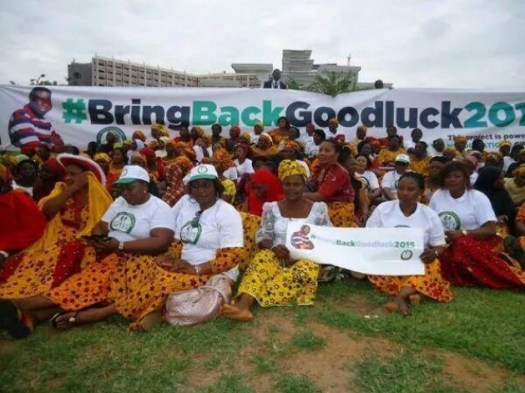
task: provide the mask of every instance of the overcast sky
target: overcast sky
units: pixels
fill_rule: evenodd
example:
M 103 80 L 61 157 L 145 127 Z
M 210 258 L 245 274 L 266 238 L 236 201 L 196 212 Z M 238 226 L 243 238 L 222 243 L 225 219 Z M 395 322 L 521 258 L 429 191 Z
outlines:
M 244 62 L 271 63 L 281 69 L 282 49 L 313 49 L 312 57 L 316 63 L 336 62 L 344 65 L 351 53 L 351 64 L 362 67 L 359 77 L 360 82 L 372 82 L 377 79 L 393 83 L 397 87 L 484 88 L 525 88 L 525 1 L 521 0 L 419 0 L 317 0 L 313 1 L 261 0 L 254 1 L 226 0 L 163 1 L 123 0 L 90 1 L 64 0 L 1 0 L 0 5 L 0 83 L 28 84 L 30 79 L 44 73 L 48 79 L 66 83 L 67 65 L 74 58 L 78 62 L 89 62 L 94 54 L 195 73 L 231 71 L 231 63 Z

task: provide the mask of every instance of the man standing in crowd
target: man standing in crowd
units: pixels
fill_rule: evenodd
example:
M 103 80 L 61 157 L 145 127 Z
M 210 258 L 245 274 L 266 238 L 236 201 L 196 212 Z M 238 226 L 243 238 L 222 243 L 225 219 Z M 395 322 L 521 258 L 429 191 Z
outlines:
M 281 72 L 279 69 L 275 69 L 272 73 L 272 79 L 269 80 L 265 82 L 264 81 L 263 88 L 268 89 L 286 89 L 288 88 L 286 84 L 280 80 L 281 78 Z
M 22 108 L 15 111 L 10 118 L 8 127 L 11 143 L 16 147 L 21 148 L 22 152 L 26 154 L 32 154 L 39 145 L 46 145 L 53 151 L 60 151 L 64 144 L 62 138 L 55 131 L 50 121 L 43 116 L 52 109 L 51 96 L 51 91 L 44 87 L 39 86 L 32 89 L 29 95 L 30 102 Z

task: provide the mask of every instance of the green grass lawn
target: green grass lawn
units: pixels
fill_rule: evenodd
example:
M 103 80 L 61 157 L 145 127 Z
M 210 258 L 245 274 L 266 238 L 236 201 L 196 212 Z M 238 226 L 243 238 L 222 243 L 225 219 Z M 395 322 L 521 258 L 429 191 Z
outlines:
M 42 324 L 29 339 L 14 342 L 3 335 L 0 339 L 0 392 L 298 392 L 468 392 L 472 391 L 501 392 L 525 392 L 525 293 L 476 289 L 453 289 L 457 299 L 448 305 L 427 301 L 413 308 L 414 316 L 410 318 L 384 313 L 381 307 L 388 297 L 375 291 L 365 282 L 351 281 L 321 285 L 315 307 L 290 307 L 255 310 L 255 321 L 245 324 L 220 319 L 194 327 L 171 327 L 163 323 L 149 333 L 128 333 L 125 319 L 115 318 L 99 324 L 59 333 Z

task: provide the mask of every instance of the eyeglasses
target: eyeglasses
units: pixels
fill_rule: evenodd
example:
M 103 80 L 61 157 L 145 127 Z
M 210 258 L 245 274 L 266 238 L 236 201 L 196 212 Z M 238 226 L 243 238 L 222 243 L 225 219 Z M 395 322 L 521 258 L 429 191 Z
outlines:
M 191 221 L 191 227 L 194 228 L 198 227 L 199 223 L 200 217 L 203 211 L 201 210 L 200 210 L 196 212 L 195 216 Z

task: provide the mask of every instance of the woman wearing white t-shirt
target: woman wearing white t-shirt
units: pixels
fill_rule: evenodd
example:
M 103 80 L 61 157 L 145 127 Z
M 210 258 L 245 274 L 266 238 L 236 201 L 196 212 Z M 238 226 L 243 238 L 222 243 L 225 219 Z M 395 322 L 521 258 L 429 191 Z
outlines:
M 449 283 L 442 278 L 440 271 L 440 264 L 438 258 L 443 251 L 445 244 L 445 238 L 444 231 L 438 216 L 433 210 L 418 202 L 424 191 L 425 183 L 423 176 L 413 172 L 407 172 L 399 179 L 398 200 L 388 201 L 378 205 L 366 223 L 366 228 L 386 228 L 401 227 L 420 228 L 424 230 L 425 249 L 420 258 L 425 265 L 425 274 L 418 276 L 382 276 L 368 275 L 369 279 L 376 288 L 395 297 L 385 305 L 389 311 L 398 311 L 406 316 L 411 315 L 409 302 L 418 299 L 419 294 L 426 296 L 438 301 L 447 302 L 453 299 Z
M 79 273 L 73 275 L 44 296 L 40 296 L 24 299 L 19 302 L 20 309 L 27 310 L 61 309 L 66 310 L 55 315 L 51 321 L 56 328 L 63 330 L 79 325 L 98 321 L 115 314 L 119 314 L 133 321 L 129 329 L 143 328 L 155 311 L 161 310 L 167 294 L 183 287 L 179 280 L 173 280 L 169 273 L 156 264 L 154 255 L 167 251 L 173 239 L 173 217 L 171 209 L 165 202 L 149 194 L 148 190 L 149 176 L 146 170 L 139 166 L 125 166 L 120 177 L 116 182 L 121 187 L 122 195 L 113 202 L 99 222 L 94 227 L 88 239 L 95 246 L 99 262 L 88 265 Z M 107 304 L 102 307 L 94 307 L 100 304 Z
M 476 190 L 471 189 L 469 179 L 469 170 L 465 163 L 454 161 L 446 165 L 441 172 L 440 177 L 441 189 L 435 192 L 430 201 L 430 207 L 437 212 L 443 224 L 445 230 L 448 246 L 441 259 L 443 277 L 455 285 L 466 286 L 471 286 L 475 285 L 493 288 L 521 287 L 525 284 L 525 272 L 509 264 L 499 255 L 497 250 L 503 250 L 501 237 L 496 235 L 496 225 L 497 219 L 487 196 Z
M 236 158 L 234 161 L 237 171 L 239 179 L 245 175 L 249 175 L 255 173 L 252 165 L 252 161 L 247 156 L 249 152 L 249 145 L 242 143 L 240 143 L 235 150 L 235 154 Z
M 202 164 L 193 168 L 190 173 L 188 186 L 189 194 L 182 197 L 173 208 L 175 219 L 175 241 L 170 252 L 159 257 L 159 263 L 165 268 L 176 274 L 191 278 L 192 282 L 186 288 L 197 287 L 205 284 L 211 275 L 226 272 L 236 275 L 236 268 L 246 255 L 243 245 L 244 240 L 242 220 L 238 211 L 230 204 L 220 199 L 223 189 L 216 170 L 213 165 Z
M 369 169 L 372 167 L 372 161 L 366 155 L 362 154 L 357 154 L 355 161 L 355 175 L 358 179 L 362 181 L 366 188 L 366 189 L 370 203 L 373 204 L 375 200 L 381 196 L 381 190 L 378 179 L 375 173 Z

